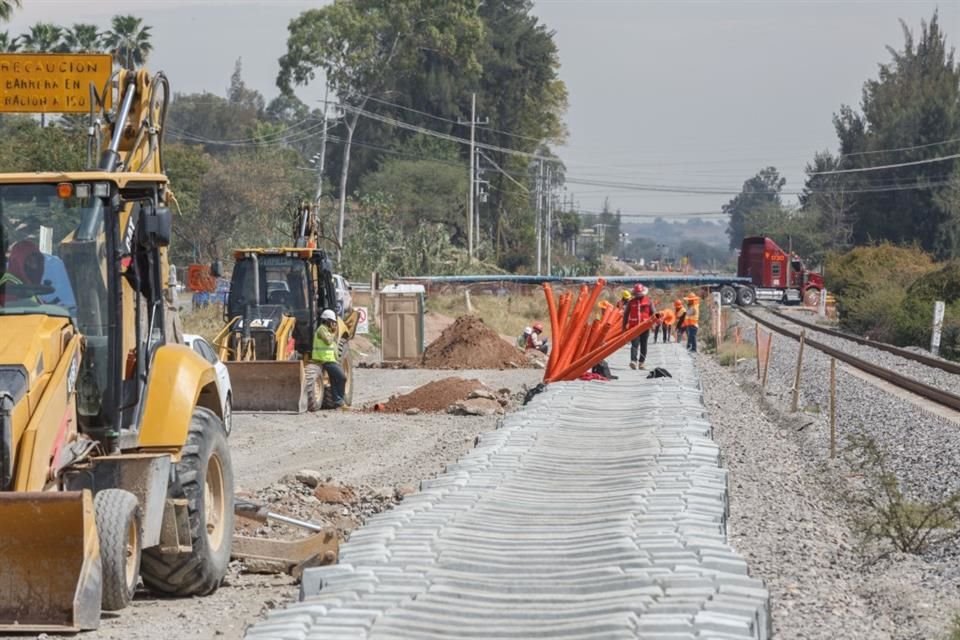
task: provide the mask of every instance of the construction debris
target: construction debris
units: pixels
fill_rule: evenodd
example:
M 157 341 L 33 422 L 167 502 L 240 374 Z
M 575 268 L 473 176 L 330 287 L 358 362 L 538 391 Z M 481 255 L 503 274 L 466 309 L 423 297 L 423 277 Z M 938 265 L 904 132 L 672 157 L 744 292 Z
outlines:
M 486 387 L 479 380 L 451 377 L 428 383 L 407 394 L 393 396 L 387 402 L 374 405 L 374 410 L 393 413 L 403 413 L 407 415 L 416 415 L 422 412 L 445 412 L 455 415 L 479 415 L 484 416 L 503 413 L 512 403 L 511 393 L 509 389 L 493 390 Z

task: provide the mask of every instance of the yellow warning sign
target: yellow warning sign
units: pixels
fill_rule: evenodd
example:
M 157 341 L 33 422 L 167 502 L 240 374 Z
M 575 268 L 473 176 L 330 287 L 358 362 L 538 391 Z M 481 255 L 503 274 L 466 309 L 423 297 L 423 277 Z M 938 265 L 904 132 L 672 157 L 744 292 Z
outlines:
M 90 109 L 90 83 L 94 85 L 99 93 L 103 91 L 112 73 L 112 56 L 108 54 L 38 54 L 0 53 L 0 112 L 41 113 L 87 113 Z M 109 108 L 112 91 L 107 90 L 106 101 Z

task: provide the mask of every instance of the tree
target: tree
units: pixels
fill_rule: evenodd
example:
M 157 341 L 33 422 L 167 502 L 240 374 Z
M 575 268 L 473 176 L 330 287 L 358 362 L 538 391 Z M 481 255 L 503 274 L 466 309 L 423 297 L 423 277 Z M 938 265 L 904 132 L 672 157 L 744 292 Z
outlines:
M 841 159 L 825 152 L 815 154 L 813 163 L 806 166 L 808 178 L 800 199 L 802 210 L 815 221 L 823 236 L 824 249 L 828 251 L 845 250 L 851 245 L 853 234 L 852 207 L 854 194 L 847 193 L 844 189 L 842 174 L 833 175 L 821 173 L 840 169 Z
M 943 258 L 959 255 L 956 214 L 951 208 L 951 198 L 944 195 L 960 165 L 956 160 L 919 164 L 908 164 L 954 154 L 958 146 L 942 142 L 960 138 L 960 69 L 940 27 L 938 13 L 928 22 L 923 22 L 917 38 L 901 20 L 904 39 L 903 50 L 887 48 L 892 61 L 880 65 L 879 76 L 864 83 L 859 113 L 844 104 L 834 118 L 841 153 L 833 166 L 844 170 L 894 164 L 908 165 L 876 171 L 808 176 L 808 189 L 815 191 L 825 185 L 831 194 L 848 193 L 843 203 L 844 214 L 852 228 L 852 241 L 858 245 L 885 239 L 895 243 L 918 242 L 923 248 Z M 821 168 L 831 164 L 821 162 Z
M 294 207 L 297 202 L 312 192 L 310 180 L 297 170 L 299 159 L 287 150 L 266 148 L 253 151 L 234 152 L 210 158 L 208 171 L 204 174 L 201 182 L 198 209 L 199 214 L 189 227 L 193 239 L 202 255 L 211 259 L 223 257 L 225 251 L 239 245 L 278 246 L 289 241 Z
M 730 239 L 730 250 L 739 249 L 746 234 L 745 221 L 747 217 L 752 211 L 773 206 L 779 208 L 781 204 L 780 193 L 786 181 L 779 174 L 776 168 L 771 166 L 763 169 L 755 176 L 744 182 L 741 192 L 722 207 L 722 211 L 730 216 L 727 232 Z
M 285 92 L 291 92 L 294 85 L 307 85 L 320 69 L 348 113 L 342 122 L 347 130 L 340 181 L 340 211 L 339 230 L 343 227 L 351 146 L 359 118 L 371 95 L 383 95 L 395 78 L 412 74 L 434 59 L 443 61 L 466 76 L 478 74 L 480 68 L 474 51 L 484 29 L 476 11 L 476 0 L 340 0 L 321 8 L 306 11 L 290 23 L 287 51 L 281 58 L 277 84 Z
M 30 27 L 29 31 L 19 37 L 19 42 L 23 51 L 28 52 L 44 53 L 57 51 L 62 45 L 63 29 L 51 23 L 43 23 L 39 22 Z
M 0 0 L 0 21 L 5 22 L 9 20 L 15 8 L 20 8 L 22 3 L 21 0 Z
M 63 43 L 68 51 L 75 53 L 93 53 L 101 50 L 101 35 L 96 25 L 90 24 L 75 24 L 70 28 L 65 31 L 63 37 Z
M 132 15 L 117 15 L 111 19 L 111 28 L 103 36 L 103 44 L 113 53 L 115 64 L 128 69 L 133 69 L 144 64 L 153 47 L 150 41 L 151 35 L 151 27 L 143 25 L 143 20 Z
M 11 37 L 8 31 L 0 32 L 0 52 L 14 52 L 18 50 L 20 46 L 20 39 L 17 37 Z
M 462 245 L 466 237 L 466 199 L 468 188 L 468 177 L 459 166 L 433 161 L 392 159 L 385 162 L 379 171 L 368 174 L 361 180 L 359 192 L 363 196 L 372 196 L 378 194 L 382 201 L 390 206 L 399 230 L 412 236 L 421 224 L 443 225 L 448 238 Z

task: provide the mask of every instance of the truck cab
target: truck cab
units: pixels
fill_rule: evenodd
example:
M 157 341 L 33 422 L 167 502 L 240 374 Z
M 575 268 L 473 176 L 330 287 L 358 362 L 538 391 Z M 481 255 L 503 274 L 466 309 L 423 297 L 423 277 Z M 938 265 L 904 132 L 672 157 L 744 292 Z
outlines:
M 771 239 L 766 237 L 755 236 L 744 238 L 738 262 L 738 277 L 749 278 L 753 286 L 756 299 L 792 303 L 816 304 L 823 289 L 823 279 L 819 273 L 808 270 L 801 259 L 794 254 L 790 255 L 782 249 Z

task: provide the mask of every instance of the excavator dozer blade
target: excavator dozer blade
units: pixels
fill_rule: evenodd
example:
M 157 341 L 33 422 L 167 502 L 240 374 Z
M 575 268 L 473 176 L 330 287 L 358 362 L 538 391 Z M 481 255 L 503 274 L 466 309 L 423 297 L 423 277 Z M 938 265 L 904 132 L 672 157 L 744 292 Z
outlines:
M 305 386 L 304 367 L 301 360 L 293 361 L 247 361 L 226 363 L 230 375 L 233 398 L 233 407 L 235 411 L 253 412 L 304 413 L 307 408 Z
M 89 491 L 75 492 L 0 492 L 0 634 L 7 632 L 73 632 L 98 628 L 100 619 L 102 578 L 100 552 L 92 498 Z

